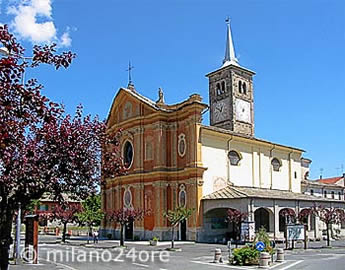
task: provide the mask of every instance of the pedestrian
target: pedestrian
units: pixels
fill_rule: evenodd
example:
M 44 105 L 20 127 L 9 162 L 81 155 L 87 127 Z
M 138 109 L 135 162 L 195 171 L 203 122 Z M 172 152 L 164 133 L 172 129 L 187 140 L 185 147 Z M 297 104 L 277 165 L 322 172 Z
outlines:
M 94 243 L 98 243 L 99 234 L 98 231 L 94 231 L 93 233 Z

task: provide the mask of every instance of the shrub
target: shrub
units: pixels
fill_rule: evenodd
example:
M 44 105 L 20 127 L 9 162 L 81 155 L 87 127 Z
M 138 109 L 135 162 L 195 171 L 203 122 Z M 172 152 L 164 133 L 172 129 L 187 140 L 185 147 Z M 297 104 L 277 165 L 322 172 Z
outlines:
M 260 253 L 255 248 L 247 246 L 244 247 L 235 249 L 234 248 L 233 257 L 234 257 L 233 260 L 234 264 L 239 265 L 253 265 L 258 264 L 259 255 Z
M 263 227 L 262 226 L 256 234 L 254 242 L 255 244 L 260 241 L 264 243 L 265 245 L 265 247 L 264 252 L 268 252 L 271 255 L 275 253 L 274 249 L 271 247 L 271 243 L 268 235 L 265 228 Z
M 263 227 L 262 226 L 256 234 L 254 242 L 256 243 L 260 241 L 264 243 L 266 247 L 270 246 L 270 240 L 265 228 Z

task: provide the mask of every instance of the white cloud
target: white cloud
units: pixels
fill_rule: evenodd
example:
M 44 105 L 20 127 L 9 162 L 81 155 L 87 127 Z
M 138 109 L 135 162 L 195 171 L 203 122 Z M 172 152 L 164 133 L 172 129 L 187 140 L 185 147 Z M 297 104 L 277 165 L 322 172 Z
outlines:
M 8 8 L 8 14 L 14 15 L 14 19 L 11 21 L 10 25 L 19 38 L 26 39 L 36 44 L 39 43 L 49 43 L 53 42 L 57 43 L 61 47 L 67 47 L 71 45 L 71 39 L 69 33 L 69 27 L 66 32 L 62 34 L 61 38 L 57 38 L 57 32 L 52 15 L 52 0 L 20 0 L 17 4 L 17 2 L 13 5 Z M 40 21 L 36 20 L 40 17 Z
M 65 32 L 61 37 L 60 42 L 60 46 L 65 47 L 70 47 L 72 42 L 72 38 L 71 40 L 69 32 Z

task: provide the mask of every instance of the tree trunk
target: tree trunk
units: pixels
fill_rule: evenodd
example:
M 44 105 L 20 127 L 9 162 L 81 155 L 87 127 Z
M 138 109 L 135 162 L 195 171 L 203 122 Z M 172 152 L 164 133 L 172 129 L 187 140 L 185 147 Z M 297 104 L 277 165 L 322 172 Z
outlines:
M 327 233 L 327 246 L 330 246 L 330 238 L 329 229 L 329 225 L 330 224 L 326 223 Z
M 174 228 L 175 228 L 173 225 L 172 230 L 172 237 L 171 248 L 174 249 L 174 233 L 175 235 L 174 231 L 175 233 Z
M 120 236 L 120 246 L 124 246 L 124 226 L 126 225 L 122 224 L 121 223 Z
M 88 226 L 87 237 L 87 244 L 91 243 L 90 242 L 90 240 L 91 228 L 92 227 Z
M 67 224 L 68 223 L 63 223 L 63 227 L 62 238 L 62 242 L 65 243 L 66 238 Z
M 12 226 L 13 218 L 13 212 L 8 205 L 1 205 L 0 220 L 0 269 L 2 270 L 6 270 L 8 269 L 9 261 L 8 262 L 9 254 L 9 249 L 12 242 L 11 235 Z

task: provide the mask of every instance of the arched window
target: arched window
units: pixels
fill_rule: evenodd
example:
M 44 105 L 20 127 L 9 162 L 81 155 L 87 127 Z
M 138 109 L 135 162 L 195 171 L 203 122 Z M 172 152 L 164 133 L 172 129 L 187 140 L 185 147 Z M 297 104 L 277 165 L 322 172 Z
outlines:
M 333 190 L 331 193 L 332 199 L 335 199 L 335 192 Z
M 221 85 L 222 87 L 221 86 L 222 93 L 225 93 L 226 92 L 225 85 L 225 81 L 222 81 Z
M 231 150 L 230 152 L 229 150 L 228 156 L 231 165 L 238 166 L 241 159 L 242 159 L 240 155 L 237 151 Z
M 130 141 L 126 141 L 126 142 L 123 149 L 123 158 L 125 167 L 127 168 L 131 167 L 133 159 L 133 147 Z
M 276 158 L 273 158 L 271 162 L 271 164 L 273 168 L 274 171 L 279 171 L 281 166 L 281 162 Z
M 244 81 L 242 84 L 242 89 L 244 94 L 246 95 L 247 93 L 246 84 Z
M 239 93 L 242 93 L 242 83 L 240 80 L 238 83 L 238 89 Z
M 306 181 L 309 177 L 309 172 L 306 172 L 304 176 L 304 178 Z
M 216 95 L 220 95 L 221 93 L 221 88 L 220 83 L 217 83 L 216 86 Z
M 325 199 L 327 196 L 327 191 L 325 189 L 324 194 Z
M 341 200 L 341 192 L 338 192 L 338 199 Z
M 311 188 L 310 193 L 310 195 L 314 195 L 314 192 Z

